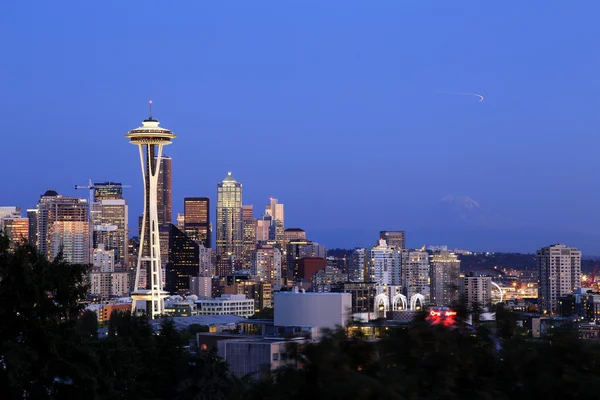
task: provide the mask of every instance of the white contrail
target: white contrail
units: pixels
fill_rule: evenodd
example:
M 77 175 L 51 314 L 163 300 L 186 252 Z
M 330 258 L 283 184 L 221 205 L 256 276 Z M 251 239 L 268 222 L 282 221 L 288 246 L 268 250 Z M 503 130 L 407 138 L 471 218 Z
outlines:
M 440 92 L 440 94 L 449 94 L 464 95 L 475 96 L 479 98 L 479 102 L 481 102 L 484 100 L 484 96 L 481 95 L 476 93 L 462 92 Z

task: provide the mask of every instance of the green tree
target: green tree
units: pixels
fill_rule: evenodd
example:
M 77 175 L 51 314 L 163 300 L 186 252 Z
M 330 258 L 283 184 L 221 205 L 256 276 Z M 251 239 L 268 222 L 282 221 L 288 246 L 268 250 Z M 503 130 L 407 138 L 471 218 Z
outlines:
M 12 254 L 8 252 L 8 239 L 0 231 L 0 357 L 2 364 L 0 371 L 0 392 L 6 398 L 67 398 L 74 396 L 94 398 L 96 386 L 94 372 L 96 365 L 94 355 L 82 336 L 77 333 L 76 321 L 82 311 L 82 302 L 87 291 L 85 276 L 88 266 L 67 263 L 59 256 L 50 262 L 33 247 L 28 245 L 19 245 Z
M 207 352 L 200 352 L 193 355 L 189 360 L 185 378 L 178 385 L 178 400 L 212 400 L 241 399 L 245 391 L 245 387 L 241 380 L 237 379 L 230 373 L 228 364 L 221 358 L 217 355 L 217 350 L 213 349 Z
M 360 338 L 347 338 L 344 329 L 326 331 L 320 341 L 315 343 L 310 342 L 302 344 L 292 341 L 288 347 L 289 364 L 276 371 L 271 375 L 267 374 L 267 379 L 255 383 L 250 389 L 247 395 L 248 399 L 267 399 L 271 400 L 286 399 L 367 399 L 376 398 L 383 390 L 379 381 L 365 372 L 376 359 L 376 352 L 373 344 Z
M 97 338 L 98 332 L 98 321 L 97 314 L 91 310 L 87 310 L 82 313 L 77 322 L 77 329 L 79 333 L 87 337 L 92 338 Z
M 517 327 L 517 316 L 513 313 L 506 309 L 503 303 L 496 304 L 496 317 L 497 335 L 504 339 L 509 339 L 513 337 L 516 333 Z

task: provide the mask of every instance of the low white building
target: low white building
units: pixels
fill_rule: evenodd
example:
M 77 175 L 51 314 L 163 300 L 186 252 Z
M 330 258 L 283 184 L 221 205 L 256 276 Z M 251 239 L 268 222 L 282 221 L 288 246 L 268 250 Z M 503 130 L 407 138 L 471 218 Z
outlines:
M 291 326 L 325 328 L 334 328 L 337 326 L 345 326 L 351 316 L 352 296 L 350 293 L 328 293 L 302 292 L 295 291 L 291 292 L 277 292 L 274 296 L 274 326 Z
M 229 295 L 224 294 L 219 297 L 214 299 L 198 300 L 196 302 L 198 310 L 198 315 L 224 315 L 229 314 L 247 318 L 253 315 L 255 311 L 254 308 L 254 300 L 246 298 L 246 295 Z

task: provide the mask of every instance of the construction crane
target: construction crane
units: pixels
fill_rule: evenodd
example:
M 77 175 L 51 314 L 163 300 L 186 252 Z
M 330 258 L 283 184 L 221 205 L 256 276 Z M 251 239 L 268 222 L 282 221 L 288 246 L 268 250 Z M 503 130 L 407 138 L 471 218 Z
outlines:
M 92 209 L 92 205 L 94 197 L 94 190 L 97 187 L 101 187 L 110 188 L 114 187 L 127 188 L 131 188 L 131 185 L 123 185 L 110 182 L 106 184 L 98 184 L 98 186 L 94 186 L 92 179 L 88 179 L 88 185 L 75 185 L 75 189 L 89 189 L 88 208 L 88 213 L 89 235 L 89 246 L 91 250 L 93 247 L 93 226 Z

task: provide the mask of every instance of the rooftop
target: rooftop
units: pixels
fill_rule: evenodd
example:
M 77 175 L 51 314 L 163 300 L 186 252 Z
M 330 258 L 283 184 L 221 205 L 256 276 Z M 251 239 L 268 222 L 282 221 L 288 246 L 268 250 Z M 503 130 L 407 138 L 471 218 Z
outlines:
M 230 325 L 234 325 L 242 321 L 247 321 L 247 319 L 233 315 L 198 315 L 200 316 L 177 317 L 171 317 L 177 329 L 180 330 L 188 329 L 190 325 L 196 324 L 200 325 L 217 326 Z M 156 320 L 153 320 L 158 322 L 158 326 L 160 326 L 160 319 Z
M 55 190 L 48 190 L 41 196 L 44 197 L 55 197 L 59 195 Z
M 285 291 L 282 291 L 274 293 L 275 296 L 282 295 L 287 295 L 308 296 L 334 296 L 351 295 L 350 293 L 334 292 L 303 292 Z
M 231 172 L 228 172 L 228 175 L 223 179 L 223 183 L 227 182 L 236 183 L 238 182 L 233 178 L 233 177 Z

